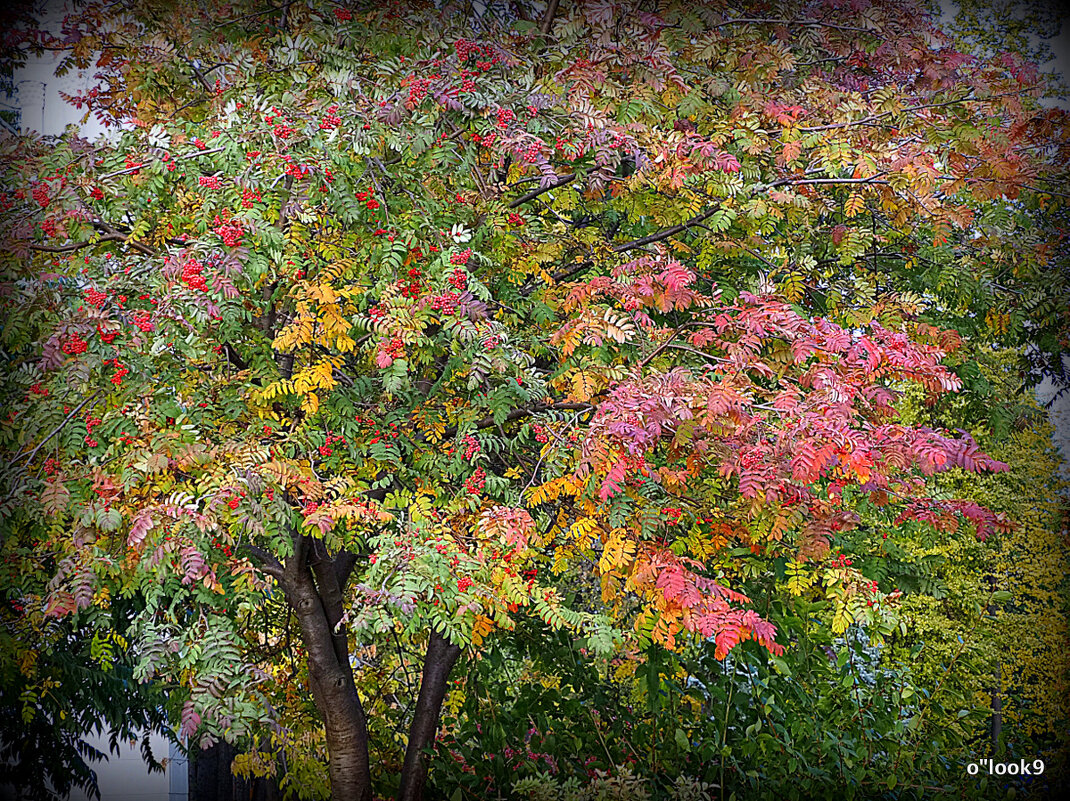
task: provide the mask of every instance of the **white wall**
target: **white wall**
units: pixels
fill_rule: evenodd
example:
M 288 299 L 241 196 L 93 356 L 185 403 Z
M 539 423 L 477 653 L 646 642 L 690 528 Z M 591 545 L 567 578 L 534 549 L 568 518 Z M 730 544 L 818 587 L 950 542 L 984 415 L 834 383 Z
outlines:
M 20 133 L 33 132 L 48 136 L 61 134 L 67 125 L 79 123 L 86 109 L 79 110 L 62 99 L 59 93 L 84 94 L 93 87 L 93 68 L 82 71 L 73 70 L 62 77 L 55 77 L 55 70 L 65 54 L 51 50 L 38 57 L 30 57 L 25 64 L 14 71 L 13 80 L 15 93 L 14 104 L 19 107 L 21 116 Z M 58 36 L 63 18 L 68 12 L 69 0 L 45 0 L 39 4 L 41 25 Z M 81 128 L 83 138 L 96 139 L 106 128 L 91 116 Z
M 97 763 L 92 766 L 97 772 L 102 801 L 187 801 L 187 774 L 185 758 L 160 735 L 151 735 L 150 740 L 154 755 L 158 760 L 165 756 L 169 757 L 165 773 L 149 773 L 140 753 L 140 742 L 132 746 L 128 743 L 120 743 L 120 756 L 110 755 L 108 761 Z M 87 737 L 87 743 L 105 753 L 109 753 L 107 736 Z M 80 791 L 75 791 L 68 797 L 68 801 L 89 801 L 88 795 Z

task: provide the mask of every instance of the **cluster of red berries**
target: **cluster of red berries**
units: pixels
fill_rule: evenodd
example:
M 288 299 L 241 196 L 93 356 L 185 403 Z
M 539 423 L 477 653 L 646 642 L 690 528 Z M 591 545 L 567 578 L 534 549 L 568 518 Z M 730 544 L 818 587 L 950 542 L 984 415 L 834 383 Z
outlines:
M 465 486 L 466 491 L 470 494 L 478 494 L 484 489 L 486 476 L 482 467 L 478 467 L 466 481 Z
M 108 297 L 107 293 L 99 291 L 94 288 L 88 288 L 84 294 L 84 299 L 87 304 L 98 309 L 102 308 Z
M 520 153 L 522 160 L 528 163 L 534 163 L 537 161 L 542 149 L 542 141 L 536 140 L 523 149 Z
M 748 469 L 752 469 L 759 466 L 761 464 L 762 460 L 761 456 L 757 453 L 753 452 L 747 452 L 742 455 L 741 460 L 742 466 Z
M 213 547 L 222 551 L 226 557 L 230 557 L 232 554 L 232 546 L 224 544 L 219 539 L 215 538 L 212 541 Z
M 449 284 L 456 289 L 463 290 L 467 288 L 468 280 L 468 274 L 463 270 L 459 269 L 455 269 L 447 280 Z
M 334 13 L 338 21 L 343 22 L 348 21 L 352 19 L 352 15 L 350 11 L 345 9 L 339 8 L 334 9 Z
M 307 517 L 313 513 L 319 508 L 319 504 L 313 501 L 309 501 L 302 510 L 302 514 Z
M 840 553 L 834 561 L 833 564 L 839 567 L 848 567 L 852 565 L 852 559 Z
M 111 344 L 118 334 L 118 330 L 105 331 L 98 323 L 96 330 L 101 341 L 106 344 Z
M 461 578 L 457 582 L 457 587 L 459 592 L 464 592 L 473 585 L 473 580 L 469 577 L 466 576 Z
M 382 439 L 389 437 L 396 440 L 399 436 L 396 422 L 391 422 L 388 427 L 393 430 L 385 431 L 377 427 L 374 432 L 375 436 L 370 439 L 368 443 L 373 444 L 378 442 Z M 378 425 L 370 418 L 364 418 L 358 414 L 355 417 L 356 421 L 370 425 Z M 385 443 L 388 445 L 391 443 Z
M 217 214 L 213 222 L 214 226 L 213 231 L 223 239 L 224 244 L 230 247 L 235 247 L 241 245 L 241 239 L 244 233 L 242 226 L 238 223 L 233 221 L 223 221 Z
M 318 453 L 323 457 L 328 457 L 332 455 L 333 449 L 330 447 L 332 443 L 337 442 L 344 444 L 347 442 L 344 437 L 340 435 L 333 435 L 332 433 L 328 432 L 326 443 L 318 448 Z
M 327 114 L 319 124 L 319 128 L 322 130 L 329 130 L 337 127 L 341 124 L 341 119 L 336 113 L 339 107 L 337 105 L 333 105 L 327 109 Z
M 56 220 L 52 218 L 44 219 L 40 224 L 40 228 L 45 235 L 49 237 L 56 237 L 58 233 Z
M 463 78 L 462 79 L 459 91 L 461 93 L 465 93 L 475 90 L 476 85 L 473 79 L 467 76 L 467 71 L 462 71 Z
M 198 178 L 199 186 L 211 189 L 215 189 L 217 190 L 221 188 L 220 182 L 218 176 L 201 176 Z
M 515 121 L 516 117 L 515 113 L 511 109 L 503 108 L 499 108 L 497 112 L 497 127 L 504 130 L 507 126 Z
M 42 387 L 41 382 L 37 382 L 30 386 L 30 392 L 36 395 L 46 396 L 50 393 L 46 388 Z
M 516 213 L 510 213 L 507 218 L 508 224 L 515 226 L 522 226 L 526 223 L 523 217 Z
M 86 352 L 87 348 L 87 343 L 81 339 L 80 335 L 76 333 L 71 335 L 61 347 L 62 352 L 68 355 L 78 355 Z
M 422 289 L 422 285 L 420 279 L 422 274 L 419 269 L 414 267 L 409 270 L 407 274 L 409 278 L 408 284 L 402 286 L 401 293 L 403 297 L 410 298 L 414 298 L 418 297 Z
M 535 423 L 531 425 L 531 430 L 535 433 L 536 439 L 539 443 L 548 443 L 548 436 L 545 428 L 541 424 Z
M 307 165 L 293 162 L 291 157 L 286 157 L 287 164 L 285 168 L 285 175 L 297 178 L 301 178 L 310 173 L 311 169 Z
M 411 75 L 407 80 L 409 88 L 408 101 L 409 108 L 417 106 L 425 99 L 428 93 L 428 88 L 433 80 L 437 80 L 440 76 L 436 74 L 423 78 L 417 78 Z
M 466 248 L 450 255 L 450 263 L 456 265 L 466 265 L 472 256 L 472 248 Z
M 435 311 L 439 311 L 448 316 L 455 313 L 459 300 L 459 296 L 454 292 L 446 292 L 431 298 L 430 308 Z
M 242 194 L 241 206 L 246 209 L 251 208 L 254 202 L 260 202 L 262 198 L 259 190 L 251 189 L 243 189 Z
M 89 416 L 86 419 L 87 436 L 85 438 L 85 443 L 90 447 L 96 447 L 100 444 L 91 436 L 95 427 L 99 426 L 102 421 L 100 418 Z
M 198 137 L 193 140 L 194 146 L 199 150 L 204 150 L 207 148 L 207 144 Z
M 151 320 L 151 313 L 145 309 L 133 312 L 132 316 L 134 325 L 144 332 L 151 332 L 154 330 L 154 326 Z
M 483 345 L 485 350 L 489 352 L 497 348 L 500 343 L 498 337 L 494 335 L 486 337 L 483 341 Z
M 385 317 L 388 313 L 386 309 L 378 305 L 374 305 L 368 310 L 369 316 L 375 320 L 379 320 Z
M 380 208 L 380 204 L 378 200 L 373 197 L 366 201 L 366 207 L 370 210 L 376 210 Z
M 124 377 L 129 373 L 129 369 L 121 364 L 117 358 L 110 361 L 116 369 L 110 380 L 115 386 L 120 386 Z M 109 363 L 107 360 L 103 363 L 106 365 Z
M 586 152 L 586 145 L 582 144 L 577 146 L 575 142 L 568 138 L 559 136 L 555 138 L 555 148 L 563 154 L 566 160 L 572 161 L 583 156 Z
M 273 127 L 273 134 L 277 137 L 284 140 L 289 138 L 295 134 L 296 130 L 292 127 L 281 122 Z
M 202 274 L 203 269 L 203 265 L 191 257 L 182 267 L 181 279 L 190 289 L 198 291 L 207 292 L 208 287 Z
M 39 183 L 32 189 L 32 195 L 35 201 L 43 208 L 47 207 L 50 201 L 47 184 L 43 183 Z
M 490 46 L 481 46 L 470 40 L 458 39 L 454 45 L 457 56 L 460 62 L 468 62 L 472 57 L 476 57 L 475 67 L 477 71 L 487 71 L 494 65 L 500 63 L 500 56 L 496 54 Z
M 54 458 L 50 457 L 45 461 L 44 468 L 44 472 L 48 475 L 54 475 L 59 470 L 59 462 Z
M 394 336 L 385 348 L 386 353 L 394 359 L 400 359 L 404 354 L 404 344 L 401 338 Z
M 365 190 L 356 192 L 355 196 L 358 200 L 363 202 L 374 196 L 373 190 Z
M 124 431 L 119 435 L 119 441 L 124 445 L 128 445 L 132 444 L 134 440 L 133 436 L 129 435 Z
M 677 524 L 681 518 L 682 512 L 680 508 L 674 507 L 663 507 L 661 510 L 662 514 L 666 515 L 668 519 L 667 521 L 668 525 L 673 526 Z
M 493 145 L 497 137 L 497 133 L 491 132 L 484 135 L 477 133 L 471 133 L 471 139 L 477 143 L 489 148 Z
M 102 200 L 104 197 L 104 193 L 100 187 L 95 187 L 91 190 L 90 195 L 94 200 Z
M 479 441 L 471 435 L 466 435 L 462 442 L 464 446 L 463 457 L 464 459 L 469 460 L 477 453 L 480 451 L 481 447 Z
M 236 510 L 240 504 L 240 497 L 234 496 L 229 499 L 227 503 L 228 507 L 232 510 Z

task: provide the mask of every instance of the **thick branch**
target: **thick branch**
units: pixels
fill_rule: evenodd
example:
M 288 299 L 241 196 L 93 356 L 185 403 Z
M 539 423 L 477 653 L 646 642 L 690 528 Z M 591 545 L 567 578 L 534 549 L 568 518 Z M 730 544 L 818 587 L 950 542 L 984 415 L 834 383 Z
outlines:
M 340 655 L 332 628 L 328 608 L 334 602 L 324 598 L 324 588 L 329 599 L 337 585 L 332 583 L 333 573 L 318 588 L 312 578 L 312 569 L 305 557 L 308 548 L 304 537 L 297 535 L 298 546 L 286 565 L 283 585 L 288 603 L 297 615 L 304 645 L 308 654 L 308 665 L 316 703 L 323 718 L 327 736 L 328 766 L 333 801 L 371 801 L 372 795 L 367 720 L 355 686 L 346 648 Z
M 573 181 L 578 177 L 577 174 L 573 174 L 561 177 L 558 181 L 546 187 L 533 190 L 508 203 L 508 209 L 516 208 L 545 193 L 561 186 L 563 186 Z
M 705 220 L 710 217 L 719 210 L 720 206 L 714 206 L 706 211 L 682 223 L 626 243 L 613 247 L 613 252 L 620 253 L 665 239 Z
M 507 422 L 548 410 L 588 410 L 593 408 L 590 403 L 568 402 L 560 402 L 556 403 L 538 403 L 513 410 L 500 422 Z M 476 429 L 488 428 L 498 424 L 493 415 L 489 415 L 473 424 Z M 450 426 L 443 432 L 442 439 L 448 439 L 456 435 L 458 426 Z
M 258 546 L 249 544 L 244 547 L 259 563 L 260 569 L 265 573 L 281 581 L 284 579 L 285 571 L 281 562 L 270 552 Z
M 425 750 L 433 746 L 439 722 L 441 707 L 446 693 L 448 677 L 462 650 L 433 630 L 429 639 L 420 688 L 405 754 L 400 786 L 397 797 L 398 801 L 421 801 L 427 778 L 429 757 Z
M 546 36 L 549 32 L 556 14 L 559 4 L 559 0 L 550 0 L 548 6 L 540 23 L 539 29 L 542 36 Z

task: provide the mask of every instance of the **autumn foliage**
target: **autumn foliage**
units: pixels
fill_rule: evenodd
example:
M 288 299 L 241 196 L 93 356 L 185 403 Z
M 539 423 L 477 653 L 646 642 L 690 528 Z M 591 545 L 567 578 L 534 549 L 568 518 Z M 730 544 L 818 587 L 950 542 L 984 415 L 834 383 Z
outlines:
M 1062 196 L 1050 190 L 1066 151 L 1064 113 L 1037 104 L 1045 86 L 1034 68 L 1008 55 L 991 62 L 952 50 L 920 4 L 819 1 L 745 10 L 716 2 L 665 6 L 589 1 L 492 7 L 475 22 L 452 6 L 146 2 L 128 10 L 91 2 L 68 19 L 61 40 L 15 27 L 16 45 L 68 47 L 67 67 L 95 65 L 100 89 L 71 101 L 115 128 L 111 140 L 4 138 L 4 424 L 3 579 L 26 637 L 64 620 L 124 636 L 136 679 L 167 686 L 175 724 L 193 742 L 235 741 L 246 748 L 241 770 L 276 775 L 293 791 L 366 801 L 375 793 L 421 798 L 454 667 L 505 643 L 520 622 L 568 632 L 592 660 L 643 659 L 712 642 L 719 661 L 752 640 L 769 658 L 788 659 L 796 643 L 745 588 L 757 574 L 786 576 L 786 597 L 822 595 L 831 633 L 862 627 L 878 642 L 901 629 L 899 587 L 866 567 L 887 554 L 885 541 L 923 530 L 985 542 L 1016 529 L 1000 506 L 948 491 L 940 476 L 1007 472 L 964 431 L 902 418 L 904 392 L 936 409 L 955 396 L 985 400 L 971 367 L 978 348 L 1023 344 L 1021 375 L 1061 374 L 1067 322 L 1065 277 L 1047 271 L 1065 253 Z

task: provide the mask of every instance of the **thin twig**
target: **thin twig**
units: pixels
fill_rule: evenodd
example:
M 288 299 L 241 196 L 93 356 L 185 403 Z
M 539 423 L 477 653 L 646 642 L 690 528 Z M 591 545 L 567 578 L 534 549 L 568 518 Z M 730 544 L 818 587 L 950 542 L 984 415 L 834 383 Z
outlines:
M 28 462 L 32 462 L 33 458 L 48 441 L 66 426 L 67 423 L 86 405 L 97 398 L 100 394 L 99 391 L 86 398 L 76 407 L 70 412 L 66 418 L 49 433 L 47 437 L 38 444 L 28 455 Z M 24 457 L 17 454 L 12 463 L 12 468 L 16 462 L 21 460 Z

